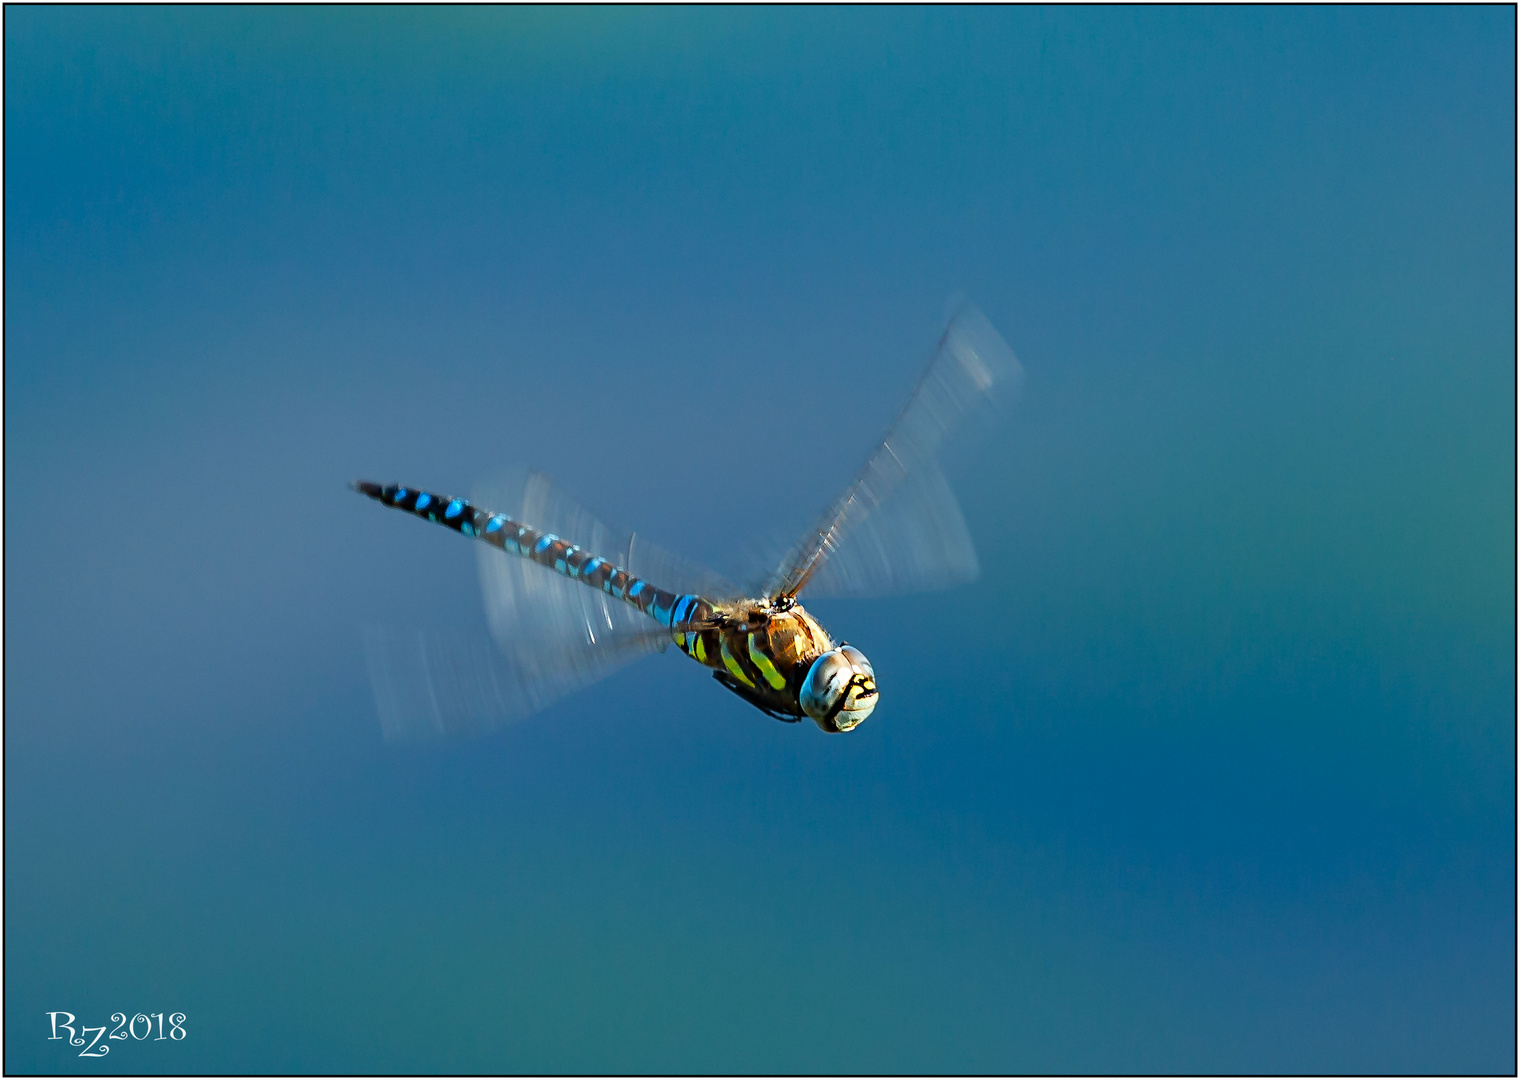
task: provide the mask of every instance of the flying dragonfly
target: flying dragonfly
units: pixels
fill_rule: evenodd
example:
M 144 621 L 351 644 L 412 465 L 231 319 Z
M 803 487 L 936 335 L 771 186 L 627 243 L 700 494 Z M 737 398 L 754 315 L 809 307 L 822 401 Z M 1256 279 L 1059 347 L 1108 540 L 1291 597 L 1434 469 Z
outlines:
M 1007 344 L 981 313 L 967 304 L 951 318 L 923 375 L 861 470 L 778 562 L 744 588 L 633 533 L 614 531 L 578 506 L 542 474 L 530 473 L 467 499 L 361 480 L 351 484 L 359 493 L 482 542 L 477 559 L 493 640 L 365 627 L 366 656 L 384 731 L 393 740 L 485 731 L 532 713 L 643 655 L 675 645 L 729 690 L 772 717 L 791 723 L 810 717 L 825 733 L 850 732 L 871 714 L 880 698 L 874 669 L 860 649 L 834 638 L 799 602 L 800 596 L 880 596 L 942 588 L 976 579 L 978 560 L 957 502 L 937 463 L 947 437 L 996 397 L 1009 401 L 1022 382 L 1022 369 Z

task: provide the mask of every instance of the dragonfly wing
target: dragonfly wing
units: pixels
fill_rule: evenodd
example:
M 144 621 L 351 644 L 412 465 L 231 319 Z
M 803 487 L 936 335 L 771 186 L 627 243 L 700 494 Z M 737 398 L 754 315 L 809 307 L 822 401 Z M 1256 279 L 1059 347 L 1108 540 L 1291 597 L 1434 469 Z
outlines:
M 515 648 L 501 648 L 483 636 L 425 630 L 406 630 L 374 625 L 363 627 L 366 659 L 384 737 L 389 741 L 414 741 L 484 734 L 533 714 L 649 652 L 659 651 L 670 638 L 657 628 L 620 638 L 603 638 L 595 648 L 554 648 L 523 638 Z
M 822 562 L 805 585 L 810 597 L 874 597 L 945 589 L 977 579 L 980 564 L 960 507 L 941 470 L 932 462 L 908 474 L 894 492 L 866 517 L 859 521 L 828 559 Z
M 944 442 L 968 417 L 985 410 L 994 399 L 1012 403 L 1022 383 L 1022 367 L 991 323 L 975 308 L 967 304 L 952 318 L 929 365 L 883 439 L 857 475 L 814 526 L 791 549 L 766 584 L 765 595 L 795 596 L 806 587 L 812 595 L 863 596 L 938 588 L 974 579 L 978 573 L 975 553 L 961 511 L 938 466 L 937 455 Z

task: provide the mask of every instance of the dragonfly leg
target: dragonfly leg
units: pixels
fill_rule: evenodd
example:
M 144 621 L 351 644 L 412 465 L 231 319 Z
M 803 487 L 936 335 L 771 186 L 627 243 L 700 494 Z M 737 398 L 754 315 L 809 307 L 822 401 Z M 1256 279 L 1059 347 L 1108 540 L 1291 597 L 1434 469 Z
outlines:
M 787 723 L 797 723 L 803 718 L 799 715 L 794 715 L 780 711 L 760 698 L 756 693 L 744 686 L 725 672 L 713 672 L 714 679 L 752 705 L 774 718 Z

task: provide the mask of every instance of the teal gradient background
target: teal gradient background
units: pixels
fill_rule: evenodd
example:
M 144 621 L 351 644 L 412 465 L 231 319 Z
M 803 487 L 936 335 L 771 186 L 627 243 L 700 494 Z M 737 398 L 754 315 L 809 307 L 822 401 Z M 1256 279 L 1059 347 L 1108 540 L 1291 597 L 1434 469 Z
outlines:
M 1515 17 L 1513 9 L 193 9 L 7 7 L 5 17 L 5 1059 L 8 1072 L 1513 1072 L 1515 1065 Z M 726 568 L 751 530 L 799 525 L 840 486 L 890 418 L 938 334 L 946 295 L 973 297 L 1007 336 L 1029 371 L 1023 403 L 951 470 L 986 571 L 976 587 L 897 601 L 817 602 L 815 613 L 872 657 L 885 695 L 872 719 L 846 738 L 765 720 L 674 654 L 652 658 L 498 736 L 417 751 L 381 743 L 357 631 L 361 621 L 484 629 L 470 545 L 346 492 L 356 475 L 458 492 L 503 463 L 541 467 L 603 515 Z M 122 1043 L 94 1062 L 47 1038 L 46 1011 L 188 1013 L 186 1041 Z

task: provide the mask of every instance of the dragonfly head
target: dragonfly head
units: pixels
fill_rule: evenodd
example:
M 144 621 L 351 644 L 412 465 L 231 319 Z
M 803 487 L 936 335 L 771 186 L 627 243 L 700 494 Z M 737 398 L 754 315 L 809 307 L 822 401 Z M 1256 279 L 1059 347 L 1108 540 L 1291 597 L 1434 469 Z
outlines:
M 845 644 L 820 656 L 810 666 L 799 695 L 799 702 L 802 708 L 824 731 L 834 733 L 851 730 L 871 714 L 878 697 L 873 667 L 859 650 Z

